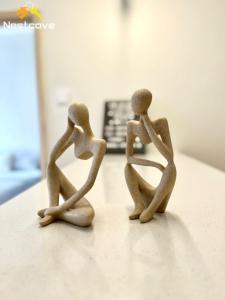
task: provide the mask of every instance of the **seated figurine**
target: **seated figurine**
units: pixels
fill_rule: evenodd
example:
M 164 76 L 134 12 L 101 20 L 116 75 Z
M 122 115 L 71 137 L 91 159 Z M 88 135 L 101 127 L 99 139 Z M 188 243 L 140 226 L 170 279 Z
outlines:
M 89 115 L 87 107 L 83 104 L 79 104 L 75 103 L 69 107 L 68 116 L 68 125 L 65 132 L 54 148 L 50 156 L 50 160 L 47 169 L 47 178 L 49 193 L 49 208 L 43 209 L 37 213 L 41 217 L 40 222 L 40 226 L 46 226 L 58 219 L 83 227 L 91 225 L 94 215 L 94 210 L 89 202 L 84 196 L 93 186 L 100 166 L 106 150 L 106 142 L 102 139 L 95 138 L 91 129 L 89 121 Z M 78 191 L 65 176 L 56 164 L 56 160 L 60 157 L 65 150 L 73 144 L 75 145 L 75 156 L 83 160 L 86 160 L 93 157 L 92 165 L 86 182 Z M 65 201 L 63 204 L 59 205 L 59 195 L 61 194 Z
M 165 118 L 158 119 L 154 121 L 150 120 L 147 112 L 152 100 L 152 95 L 148 90 L 144 89 L 136 91 L 132 97 L 132 108 L 134 113 L 139 116 L 139 121 L 135 121 L 133 120 L 128 122 L 127 133 L 127 146 L 126 150 L 127 162 L 125 169 L 125 174 L 127 185 L 134 202 L 135 206 L 134 210 L 130 216 L 131 220 L 139 218 L 142 223 L 150 221 L 156 212 L 160 213 L 164 213 L 174 186 L 176 178 L 176 170 L 173 158 L 173 150 L 169 130 L 168 123 Z M 167 165 L 165 167 L 159 163 L 145 159 L 139 158 L 134 156 L 133 145 L 136 137 L 139 137 L 141 142 L 144 144 L 148 144 L 153 143 L 157 149 L 167 161 Z M 133 165 L 138 165 L 149 166 L 157 168 L 163 173 L 158 187 L 154 187 L 144 180 L 136 170 Z

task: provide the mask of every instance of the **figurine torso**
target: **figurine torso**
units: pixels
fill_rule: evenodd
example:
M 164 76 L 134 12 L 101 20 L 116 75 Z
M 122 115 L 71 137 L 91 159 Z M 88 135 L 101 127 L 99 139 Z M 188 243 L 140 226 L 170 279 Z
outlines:
M 74 153 L 77 158 L 84 160 L 86 160 L 92 157 L 93 156 L 92 149 L 92 139 L 88 138 L 87 136 L 81 129 L 75 128 L 74 132 L 73 133 L 73 141 L 75 146 L 74 149 Z

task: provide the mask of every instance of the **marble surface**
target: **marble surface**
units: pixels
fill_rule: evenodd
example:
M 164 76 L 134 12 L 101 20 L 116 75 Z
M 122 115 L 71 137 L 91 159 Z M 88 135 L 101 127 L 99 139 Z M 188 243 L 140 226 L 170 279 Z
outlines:
M 48 200 L 46 182 L 44 181 L 0 207 L 0 300 L 73 299 L 114 299 L 120 300 L 133 299 L 137 300 L 162 299 L 220 300 L 225 298 L 225 173 L 224 173 L 186 156 L 176 154 L 176 162 L 178 173 L 177 182 L 166 214 L 156 216 L 151 223 L 141 224 L 137 221 L 129 221 L 128 216 L 134 206 L 127 189 L 123 173 L 125 158 L 121 156 L 106 156 L 94 187 L 87 196 L 95 208 L 96 214 L 92 228 L 83 229 L 61 222 L 54 223 L 44 228 L 38 226 L 37 210 L 47 206 Z M 78 187 L 84 182 L 90 162 L 81 161 L 72 163 L 64 171 Z M 151 168 L 138 168 L 149 179 L 158 180 L 159 174 L 153 173 Z

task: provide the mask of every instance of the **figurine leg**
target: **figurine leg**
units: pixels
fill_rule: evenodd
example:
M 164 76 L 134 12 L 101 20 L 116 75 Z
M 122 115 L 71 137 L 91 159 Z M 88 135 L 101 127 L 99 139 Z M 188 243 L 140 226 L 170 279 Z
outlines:
M 49 193 L 49 206 L 57 206 L 59 202 L 60 181 L 60 172 L 59 168 L 55 165 L 52 165 L 51 168 L 48 169 L 47 176 L 47 181 Z M 41 209 L 43 210 L 38 211 L 38 215 L 42 218 L 41 219 L 38 223 L 42 226 L 44 226 L 48 225 L 54 221 L 54 217 L 52 216 L 45 216 L 45 214 L 44 214 L 46 209 Z
M 147 205 L 147 203 L 150 203 L 153 197 L 154 193 L 154 188 L 145 181 L 143 179 L 138 173 L 131 165 L 127 164 L 125 168 L 125 176 L 128 188 L 133 199 L 135 206 L 134 210 L 130 216 L 129 217 L 131 220 L 138 219 L 140 215 L 143 211 Z
M 82 198 L 70 209 L 65 211 L 61 214 L 60 214 L 58 218 L 62 220 L 73 224 L 78 226 L 85 227 L 90 226 L 94 217 L 94 209 L 86 198 Z M 76 188 L 72 185 L 62 172 L 61 171 L 60 180 L 60 192 L 62 195 L 65 201 L 70 198 L 73 194 L 77 192 Z
M 147 208 L 151 202 L 154 196 L 156 189 L 155 187 L 151 185 L 146 181 L 139 175 L 140 179 L 139 184 L 139 189 L 142 194 L 143 200 L 144 200 L 145 208 Z
M 48 183 L 50 198 L 50 206 L 57 206 L 59 202 L 59 193 L 61 193 L 65 201 L 78 191 L 76 189 L 69 181 L 57 166 L 54 166 L 54 169 L 50 170 L 48 174 Z M 82 227 L 91 225 L 94 215 L 94 210 L 89 202 L 85 198 L 81 198 L 74 206 L 74 207 L 69 210 L 65 211 L 59 216 L 57 218 L 65 221 Z M 51 224 L 55 219 L 51 216 L 45 216 L 45 210 L 47 209 L 43 209 L 38 212 L 38 214 L 41 218 L 40 223 L 41 226 L 45 226 Z
M 168 203 L 171 195 L 171 193 L 169 193 L 164 199 L 157 210 L 157 213 L 164 213 L 166 209 Z
M 161 188 L 157 190 L 155 195 L 151 203 L 148 208 L 145 209 L 140 216 L 140 219 L 141 223 L 145 223 L 151 220 L 152 219 L 154 214 L 158 209 L 163 200 L 164 199 L 168 196 L 166 195 L 165 197 L 165 190 L 164 192 L 163 188 Z
M 164 212 L 170 197 L 173 188 L 175 183 L 176 173 L 176 169 L 173 169 L 169 167 L 165 169 L 162 177 L 160 183 L 157 188 L 154 196 L 152 201 L 149 205 L 142 213 L 140 216 L 140 221 L 143 223 L 150 221 L 152 219 L 155 212 Z
M 73 208 L 62 213 L 58 218 L 69 223 L 82 227 L 87 227 L 91 225 L 94 217 L 94 210 L 88 201 L 84 198 L 80 199 Z
M 55 206 L 57 206 L 59 202 L 60 183 L 61 170 L 60 172 L 59 168 L 55 165 L 48 170 L 47 177 L 47 181 L 49 193 L 49 205 L 50 207 Z M 46 209 L 42 209 L 38 211 L 38 215 L 42 218 L 44 218 L 45 214 L 44 214 Z
M 50 167 L 47 172 L 47 181 L 49 193 L 49 207 L 57 206 L 59 203 L 59 198 L 60 186 L 61 182 L 60 181 L 62 172 L 60 170 L 57 166 L 58 165 L 54 165 Z

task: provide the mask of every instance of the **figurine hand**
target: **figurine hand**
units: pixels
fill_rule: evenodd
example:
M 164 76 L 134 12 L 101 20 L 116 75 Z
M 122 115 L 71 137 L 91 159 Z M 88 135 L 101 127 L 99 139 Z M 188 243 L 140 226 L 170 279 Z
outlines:
M 58 207 L 60 206 L 54 206 L 56 207 L 51 207 L 46 209 L 45 212 L 45 216 L 47 215 L 52 216 L 56 216 L 60 214 L 61 212 L 60 208 Z
M 40 226 L 46 226 L 50 224 L 55 220 L 53 216 L 47 215 L 45 216 L 42 218 L 41 218 L 39 222 Z
M 53 221 L 54 223 L 55 218 L 54 217 L 49 215 L 45 215 L 45 213 L 47 209 L 42 209 L 38 211 L 38 214 L 41 218 L 39 222 L 40 226 L 45 226 L 51 224 Z
M 43 218 L 45 215 L 46 208 L 44 209 L 39 210 L 37 214 L 38 214 L 39 217 Z
M 70 118 L 68 116 L 68 128 L 74 128 L 74 124 Z

